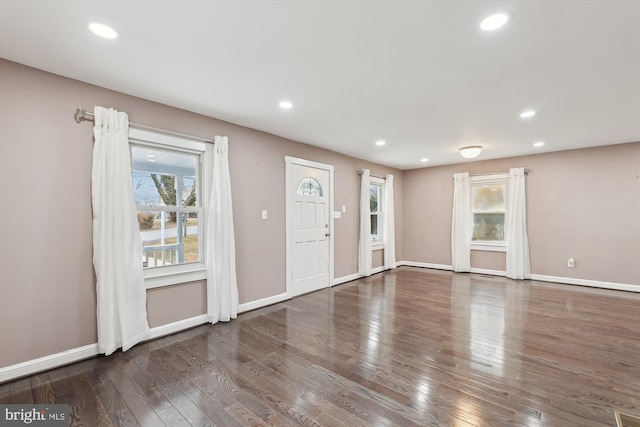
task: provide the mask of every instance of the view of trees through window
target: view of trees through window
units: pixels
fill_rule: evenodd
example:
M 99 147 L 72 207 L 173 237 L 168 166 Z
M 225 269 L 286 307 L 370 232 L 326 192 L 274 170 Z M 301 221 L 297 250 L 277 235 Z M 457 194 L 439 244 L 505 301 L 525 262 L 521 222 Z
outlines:
M 381 232 L 381 226 L 382 228 L 381 219 L 381 212 L 380 208 L 381 194 L 381 190 L 382 188 L 380 184 L 371 184 L 369 188 L 370 200 L 371 228 L 371 237 L 372 241 L 378 241 L 382 239 Z
M 197 168 L 198 156 L 193 154 L 152 149 L 154 148 L 132 146 L 132 181 L 135 201 L 138 207 L 138 221 L 142 246 L 142 258 L 144 267 L 155 267 L 195 262 L 200 262 L 199 225 L 200 208 L 197 198 Z
M 504 241 L 505 237 L 505 202 L 506 184 L 500 183 L 501 184 L 477 185 L 472 186 L 473 240 L 474 241 Z

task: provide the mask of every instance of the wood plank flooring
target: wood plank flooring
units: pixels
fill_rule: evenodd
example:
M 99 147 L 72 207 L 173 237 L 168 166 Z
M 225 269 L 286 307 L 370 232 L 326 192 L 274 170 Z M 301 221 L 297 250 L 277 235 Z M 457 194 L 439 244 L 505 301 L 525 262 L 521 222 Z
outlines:
M 640 294 L 413 268 L 402 268 L 313 293 L 241 315 L 233 322 L 203 326 L 136 346 L 127 352 L 95 358 L 0 385 L 0 403 L 70 403 L 72 426 L 459 426 L 615 426 L 614 410 L 640 415 Z

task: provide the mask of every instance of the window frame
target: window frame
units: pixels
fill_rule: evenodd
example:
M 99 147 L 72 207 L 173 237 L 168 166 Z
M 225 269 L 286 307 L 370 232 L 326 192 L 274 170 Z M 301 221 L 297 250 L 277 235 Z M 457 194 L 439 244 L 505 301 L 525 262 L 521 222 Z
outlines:
M 509 219 L 508 205 L 509 183 L 509 173 L 495 173 L 497 174 L 479 175 L 473 175 L 469 177 L 470 189 L 469 193 L 470 203 L 469 207 L 470 213 L 471 230 L 473 231 L 474 225 L 474 214 L 479 212 L 475 211 L 473 207 L 473 188 L 488 185 L 494 185 L 499 184 L 505 186 L 504 215 L 504 239 L 500 241 L 474 241 L 472 234 L 471 238 L 471 249 L 481 251 L 506 252 L 507 246 L 507 226 Z
M 372 187 L 375 186 L 378 188 L 378 197 L 377 212 L 370 212 L 370 216 L 375 214 L 377 219 L 378 232 L 377 236 L 380 238 L 374 240 L 373 235 L 370 234 L 372 250 L 380 250 L 384 248 L 385 237 L 383 232 L 384 222 L 384 212 L 383 208 L 384 204 L 384 191 L 385 179 L 374 177 L 370 177 L 369 188 L 369 195 Z
M 205 241 L 206 231 L 206 220 L 205 213 L 207 212 L 206 195 L 208 190 L 204 172 L 207 166 L 207 143 L 186 137 L 144 129 L 130 127 L 129 134 L 129 151 L 133 145 L 194 154 L 198 155 L 196 185 L 196 200 L 202 203 L 197 207 L 174 208 L 176 210 L 194 211 L 198 212 L 198 225 L 199 237 L 198 241 L 200 258 L 200 262 L 150 268 L 143 269 L 146 289 L 151 289 L 199 280 L 207 279 L 206 248 Z M 165 206 L 150 207 L 146 205 L 136 205 L 136 211 L 174 210 Z M 131 163 L 133 173 L 133 157 Z

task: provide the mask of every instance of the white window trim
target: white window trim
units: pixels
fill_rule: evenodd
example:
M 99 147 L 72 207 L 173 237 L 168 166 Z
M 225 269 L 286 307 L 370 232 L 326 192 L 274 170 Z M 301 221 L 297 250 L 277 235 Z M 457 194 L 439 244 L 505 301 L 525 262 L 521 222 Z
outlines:
M 206 266 L 202 263 L 189 263 L 191 264 L 186 264 L 174 266 L 166 271 L 157 271 L 165 269 L 149 269 L 145 270 L 145 281 L 146 289 L 151 289 L 168 286 L 200 280 L 205 280 L 207 277 L 207 271 Z M 187 268 L 180 268 L 182 267 L 189 267 Z
M 500 252 L 506 252 L 507 247 L 505 243 L 498 242 L 494 243 L 489 242 L 479 243 L 475 241 L 472 241 L 471 246 L 471 250 L 481 251 Z
M 166 147 L 174 150 L 191 152 L 200 155 L 200 182 L 199 197 L 203 202 L 198 209 L 202 213 L 199 218 L 202 236 L 206 236 L 206 220 L 203 213 L 207 211 L 206 204 L 208 190 L 203 174 L 204 168 L 208 166 L 204 164 L 207 144 L 199 140 L 134 127 L 129 128 L 129 143 L 152 146 Z M 150 268 L 144 269 L 145 285 L 147 289 L 151 289 L 179 284 L 199 280 L 207 279 L 206 255 L 204 242 L 200 242 L 200 251 L 202 262 L 177 265 L 158 268 Z
M 508 200 L 506 200 L 508 196 L 509 174 L 507 173 L 496 173 L 498 174 L 478 175 L 474 175 L 469 177 L 470 186 L 497 184 L 506 184 L 505 195 L 505 240 L 496 242 L 488 241 L 479 242 L 471 240 L 471 250 L 495 252 L 506 252 L 507 248 L 506 242 L 507 238 L 506 234 L 508 218 L 509 218 L 508 205 Z M 473 230 L 473 211 L 470 212 L 471 227 Z M 473 194 L 473 191 L 470 191 L 470 198 Z
M 147 143 L 154 145 L 163 145 L 173 149 L 177 148 L 204 153 L 206 150 L 206 143 L 198 140 L 180 136 L 134 127 L 130 127 L 129 132 L 129 141 Z

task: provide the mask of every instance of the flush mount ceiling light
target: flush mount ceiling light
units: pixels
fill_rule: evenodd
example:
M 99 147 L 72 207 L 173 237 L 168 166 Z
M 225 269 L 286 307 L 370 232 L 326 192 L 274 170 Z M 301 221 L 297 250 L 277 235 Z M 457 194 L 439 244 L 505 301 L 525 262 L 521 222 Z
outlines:
M 293 105 L 290 101 L 281 101 L 279 104 L 280 108 L 285 109 L 290 109 L 294 106 Z
M 485 31 L 493 31 L 501 27 L 507 23 L 510 17 L 507 13 L 499 13 L 487 17 L 480 23 L 480 28 Z
M 378 146 L 382 146 L 386 145 L 386 141 L 382 140 L 379 140 L 374 143 Z
M 112 28 L 104 24 L 94 22 L 89 25 L 89 29 L 95 34 L 103 38 L 109 39 L 113 39 L 118 36 L 117 32 Z
M 425 163 L 429 161 L 429 159 L 427 158 L 422 158 L 420 161 L 423 163 Z
M 469 159 L 477 157 L 480 153 L 482 149 L 482 146 L 467 146 L 459 149 L 461 155 L 465 158 Z
M 536 115 L 536 112 L 533 110 L 525 110 L 527 111 L 523 111 L 520 115 L 521 118 L 530 118 Z
M 542 141 L 538 141 L 533 144 L 534 147 L 541 147 L 545 145 L 546 144 Z

